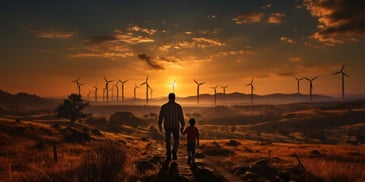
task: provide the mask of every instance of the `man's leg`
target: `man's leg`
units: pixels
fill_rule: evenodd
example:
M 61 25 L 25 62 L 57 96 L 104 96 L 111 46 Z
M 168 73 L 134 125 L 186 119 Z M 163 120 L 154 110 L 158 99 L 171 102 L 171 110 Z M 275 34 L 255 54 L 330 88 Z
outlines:
M 166 150 L 166 158 L 167 160 L 171 160 L 171 145 L 170 140 L 171 142 L 170 138 L 171 140 L 171 129 L 165 128 L 165 134 Z
M 175 129 L 172 130 L 174 140 L 173 149 L 172 148 L 173 159 L 176 160 L 177 158 L 177 151 L 179 143 L 179 128 Z

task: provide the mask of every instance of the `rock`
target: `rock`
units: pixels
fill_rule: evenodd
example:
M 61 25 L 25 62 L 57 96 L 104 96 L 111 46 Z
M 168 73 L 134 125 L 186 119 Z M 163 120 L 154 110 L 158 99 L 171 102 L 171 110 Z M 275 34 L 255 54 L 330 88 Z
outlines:
M 234 169 L 233 170 L 232 172 L 237 175 L 241 175 L 246 173 L 250 168 L 246 166 L 240 166 L 242 167 L 238 167 Z
M 227 143 L 226 144 L 226 145 L 231 146 L 236 146 L 241 145 L 241 143 L 236 141 L 237 140 L 231 140 Z
M 317 150 L 312 150 L 310 153 L 311 157 L 320 157 L 321 155 L 321 153 Z
M 149 161 L 141 160 L 143 161 L 138 161 L 136 165 L 136 169 L 137 168 L 139 172 L 144 173 L 149 170 L 154 170 L 155 168 L 154 164 Z
M 96 129 L 92 129 L 91 132 L 93 135 L 99 136 L 103 136 L 103 134 L 99 131 L 101 130 Z
M 289 172 L 284 170 L 280 170 L 279 172 L 278 170 L 277 177 L 278 177 L 284 181 L 290 181 L 290 173 Z
M 252 165 L 251 169 L 252 168 L 267 168 L 269 160 L 267 159 L 261 159 L 257 161 Z
M 253 182 L 258 180 L 258 175 L 255 173 L 249 171 L 245 172 L 242 176 L 242 180 L 244 181 L 251 182 L 251 181 Z

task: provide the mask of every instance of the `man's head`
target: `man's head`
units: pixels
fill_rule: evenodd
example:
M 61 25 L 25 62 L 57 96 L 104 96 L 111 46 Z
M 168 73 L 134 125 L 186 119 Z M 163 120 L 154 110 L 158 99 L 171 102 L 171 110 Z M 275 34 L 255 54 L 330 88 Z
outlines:
M 174 101 L 175 99 L 175 94 L 174 93 L 170 93 L 168 96 L 168 97 L 170 101 Z

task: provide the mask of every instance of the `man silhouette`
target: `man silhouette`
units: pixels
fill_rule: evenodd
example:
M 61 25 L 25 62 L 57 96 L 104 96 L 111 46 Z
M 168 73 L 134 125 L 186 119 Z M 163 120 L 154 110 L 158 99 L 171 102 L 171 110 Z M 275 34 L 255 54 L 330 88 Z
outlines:
M 158 123 L 159 127 L 159 130 L 162 131 L 162 122 L 164 122 L 165 135 L 166 149 L 166 160 L 171 160 L 171 153 L 172 151 L 173 159 L 176 160 L 177 158 L 177 151 L 179 143 L 179 129 L 179 125 L 181 125 L 181 129 L 180 130 L 183 131 L 185 124 L 182 108 L 179 104 L 175 102 L 175 94 L 171 92 L 168 96 L 169 100 L 167 103 L 161 106 Z M 171 134 L 173 135 L 174 141 L 173 148 L 171 152 Z

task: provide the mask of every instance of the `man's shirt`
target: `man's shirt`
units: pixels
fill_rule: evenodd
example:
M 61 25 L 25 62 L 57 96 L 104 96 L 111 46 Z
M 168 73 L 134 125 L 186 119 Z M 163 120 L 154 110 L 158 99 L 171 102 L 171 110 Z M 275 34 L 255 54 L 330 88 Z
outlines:
M 160 111 L 158 124 L 161 125 L 163 120 L 164 124 L 164 127 L 167 128 L 174 129 L 179 128 L 179 121 L 182 126 L 186 125 L 185 124 L 182 108 L 180 105 L 175 102 L 171 101 L 170 101 L 162 106 Z

